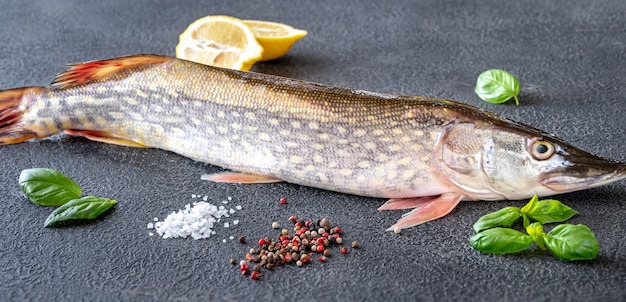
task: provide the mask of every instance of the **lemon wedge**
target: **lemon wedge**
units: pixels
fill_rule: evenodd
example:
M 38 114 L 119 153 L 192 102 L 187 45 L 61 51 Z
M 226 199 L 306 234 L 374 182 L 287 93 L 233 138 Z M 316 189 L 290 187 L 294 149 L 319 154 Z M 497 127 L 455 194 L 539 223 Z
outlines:
M 265 21 L 253 20 L 243 20 L 244 25 L 245 24 L 253 31 L 256 38 L 263 48 L 263 55 L 260 61 L 266 61 L 279 58 L 285 55 L 297 41 L 301 39 L 307 35 L 307 31 L 301 30 L 285 24 Z
M 221 16 L 217 15 L 204 17 L 197 20 L 190 24 L 184 32 L 179 35 L 179 42 L 176 48 L 176 57 L 207 65 L 222 67 L 241 70 L 249 70 L 253 64 L 263 58 L 263 47 L 259 44 L 253 32 L 242 20 L 228 16 Z

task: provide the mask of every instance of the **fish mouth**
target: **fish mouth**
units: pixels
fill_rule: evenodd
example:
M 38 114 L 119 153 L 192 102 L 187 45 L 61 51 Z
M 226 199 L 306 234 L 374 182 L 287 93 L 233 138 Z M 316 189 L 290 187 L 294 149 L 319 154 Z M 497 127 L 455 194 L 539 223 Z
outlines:
M 626 179 L 626 164 L 605 159 L 584 153 L 577 156 L 570 154 L 563 159 L 562 166 L 542 175 L 541 184 L 546 187 L 560 193 L 575 191 L 601 186 L 624 179 Z

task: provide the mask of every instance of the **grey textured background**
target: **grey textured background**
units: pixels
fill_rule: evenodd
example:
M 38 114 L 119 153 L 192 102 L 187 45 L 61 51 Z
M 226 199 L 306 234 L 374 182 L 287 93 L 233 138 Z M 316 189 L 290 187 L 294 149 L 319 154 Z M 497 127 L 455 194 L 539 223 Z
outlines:
M 0 300 L 137 300 L 279 300 L 415 300 L 622 301 L 626 299 L 626 186 L 625 182 L 556 197 L 581 212 L 569 222 L 587 224 L 596 234 L 602 248 L 596 261 L 567 263 L 534 248 L 516 255 L 483 255 L 468 246 L 472 224 L 480 216 L 508 205 L 522 206 L 525 201 L 463 202 L 448 217 L 407 230 L 400 235 L 383 231 L 402 215 L 401 211 L 377 212 L 384 200 L 352 196 L 289 184 L 241 185 L 208 183 L 199 180 L 202 173 L 220 171 L 218 167 L 202 164 L 162 150 L 127 148 L 88 141 L 81 138 L 65 138 L 0 147 L 0 258 Z M 309 31 L 309 35 L 295 46 L 287 57 L 274 62 L 256 64 L 253 71 L 372 91 L 442 97 L 469 103 L 542 128 L 581 148 L 611 159 L 625 161 L 624 144 L 626 124 L 626 2 L 622 0 L 526 1 L 172 1 L 0 1 L 0 89 L 31 85 L 46 85 L 68 63 L 142 53 L 173 55 L 178 36 L 193 20 L 206 15 L 226 14 L 244 18 L 283 22 Z M 242 245 L 235 240 L 222 243 L 222 238 L 244 235 L 251 239 L 272 234 L 271 221 L 285 223 L 291 214 L 312 219 L 327 217 L 344 227 L 346 241 L 359 240 L 362 248 L 345 256 L 337 255 L 324 264 L 317 263 L 303 268 L 286 266 L 264 275 L 262 281 L 252 282 L 227 262 L 232 257 L 241 258 L 253 244 Z M 23 197 L 16 182 L 21 170 L 33 167 L 57 168 L 78 181 L 86 192 L 120 200 L 115 209 L 100 219 L 64 228 L 42 228 L 42 222 L 52 210 L 32 204 Z M 217 236 L 203 240 L 150 238 L 146 225 L 156 216 L 162 218 L 192 201 L 191 194 L 209 195 L 209 202 L 218 203 L 229 195 L 244 208 L 234 216 L 242 221 L 236 228 L 216 228 Z M 521 106 L 486 104 L 472 93 L 477 74 L 489 68 L 502 68 L 515 74 L 522 84 Z M 289 206 L 278 205 L 279 197 L 288 197 Z

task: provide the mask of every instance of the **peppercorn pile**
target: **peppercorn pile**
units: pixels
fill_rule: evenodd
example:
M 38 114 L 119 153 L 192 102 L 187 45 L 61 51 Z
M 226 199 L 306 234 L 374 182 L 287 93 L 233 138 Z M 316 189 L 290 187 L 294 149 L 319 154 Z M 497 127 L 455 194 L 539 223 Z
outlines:
M 245 259 L 240 261 L 239 266 L 242 275 L 246 275 L 250 273 L 250 277 L 254 280 L 258 280 L 262 273 L 262 269 L 271 270 L 278 266 L 289 264 L 294 264 L 300 267 L 311 263 L 316 256 L 319 262 L 326 262 L 328 257 L 332 255 L 331 248 L 334 246 L 340 246 L 339 250 L 341 254 L 348 254 L 348 248 L 343 245 L 342 229 L 338 226 L 331 226 L 330 220 L 326 218 L 314 222 L 309 220 L 300 220 L 295 216 L 290 216 L 289 220 L 293 225 L 293 233 L 287 229 L 283 229 L 275 238 L 265 237 L 258 240 L 259 248 L 253 248 L 246 254 Z M 355 240 L 351 246 L 358 249 L 358 244 Z M 271 225 L 275 229 L 279 228 L 276 222 Z M 232 265 L 237 263 L 236 259 L 231 259 Z M 245 244 L 245 238 L 241 237 L 240 242 Z M 254 266 L 251 272 L 250 271 L 250 266 Z

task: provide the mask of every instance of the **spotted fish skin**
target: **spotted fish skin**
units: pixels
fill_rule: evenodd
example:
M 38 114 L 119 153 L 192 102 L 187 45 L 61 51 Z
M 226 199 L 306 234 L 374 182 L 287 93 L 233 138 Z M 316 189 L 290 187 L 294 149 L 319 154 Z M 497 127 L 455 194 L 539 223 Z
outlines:
M 427 216 L 395 225 L 401 229 L 448 214 L 461 199 L 501 199 L 530 196 L 534 193 L 553 194 L 554 190 L 538 189 L 523 193 L 497 192 L 488 183 L 489 190 L 474 187 L 466 182 L 484 181 L 485 160 L 490 149 L 508 151 L 503 157 L 529 150 L 520 146 L 537 139 L 553 144 L 553 150 L 578 151 L 574 148 L 538 130 L 461 103 L 426 97 L 387 95 L 318 84 L 268 75 L 217 68 L 172 58 L 152 55 L 139 55 L 74 65 L 55 79 L 51 88 L 29 87 L 0 92 L 0 144 L 16 143 L 31 138 L 42 138 L 62 131 L 96 140 L 124 145 L 165 149 L 193 159 L 265 178 L 247 182 L 265 182 L 280 180 L 330 190 L 365 196 L 391 198 L 385 209 L 414 208 Z M 616 175 L 610 181 L 624 178 L 623 164 L 597 158 L 581 151 L 580 156 L 602 161 L 600 166 Z M 211 180 L 237 182 L 236 178 L 218 177 Z M 538 180 L 542 171 L 531 171 Z M 419 211 L 427 204 L 434 209 Z M 534 159 L 526 153 L 520 157 Z M 505 150 L 513 142 L 514 148 Z M 501 181 L 488 178 L 487 182 Z
M 446 104 L 425 98 L 407 98 L 400 100 L 396 97 L 325 86 L 255 73 L 246 73 L 204 66 L 185 61 L 172 59 L 149 67 L 127 68 L 103 79 L 76 86 L 66 83 L 62 89 L 40 89 L 25 96 L 22 121 L 36 129 L 38 138 L 69 129 L 84 129 L 101 132 L 146 146 L 166 149 L 187 157 L 238 171 L 273 176 L 290 182 L 361 195 L 379 197 L 411 197 L 425 186 L 432 186 L 433 177 L 428 168 L 434 142 L 441 131 L 441 126 L 453 119 Z M 193 79 L 187 80 L 188 74 L 194 74 Z

